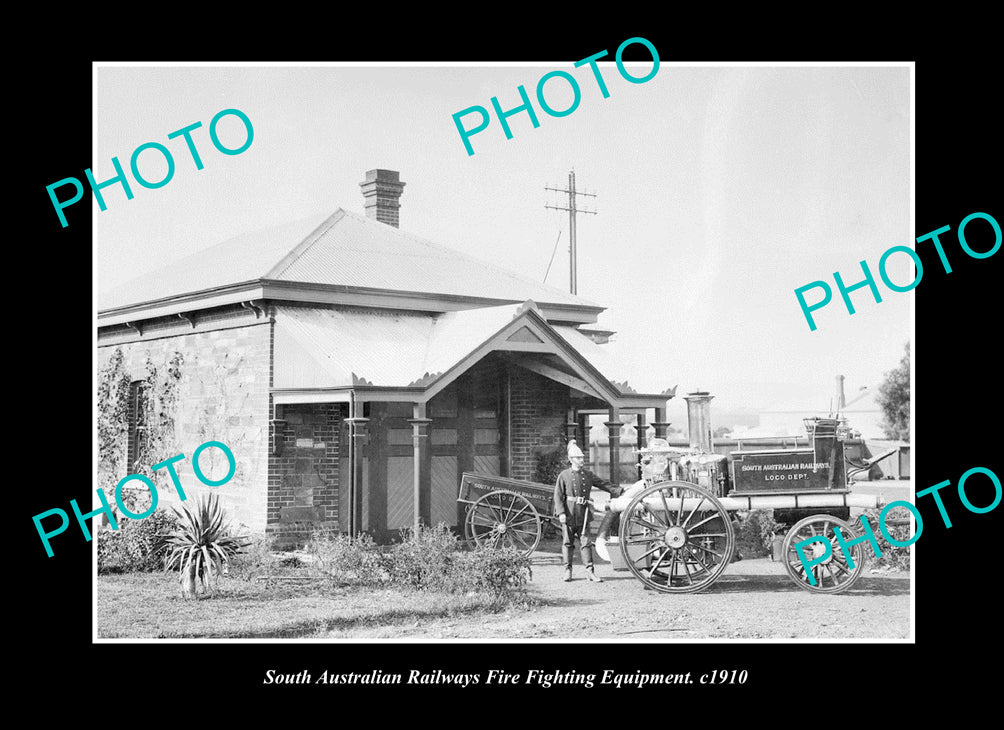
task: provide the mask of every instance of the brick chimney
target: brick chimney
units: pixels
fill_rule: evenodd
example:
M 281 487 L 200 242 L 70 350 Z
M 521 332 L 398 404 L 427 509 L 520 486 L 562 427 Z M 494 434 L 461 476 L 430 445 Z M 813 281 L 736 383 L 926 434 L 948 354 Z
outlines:
M 379 169 L 367 171 L 365 181 L 359 183 L 365 200 L 364 204 L 367 217 L 395 227 L 399 227 L 399 215 L 398 211 L 400 207 L 398 200 L 402 194 L 405 183 L 399 181 L 399 171 Z

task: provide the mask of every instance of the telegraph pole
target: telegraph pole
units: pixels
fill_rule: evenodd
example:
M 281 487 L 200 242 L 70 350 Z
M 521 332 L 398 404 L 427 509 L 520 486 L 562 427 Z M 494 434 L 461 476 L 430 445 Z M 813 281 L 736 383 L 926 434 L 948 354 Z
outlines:
M 597 214 L 597 211 L 579 210 L 576 205 L 576 195 L 591 197 L 596 197 L 596 195 L 582 192 L 577 192 L 575 188 L 575 174 L 573 169 L 569 174 L 568 189 L 560 189 L 545 186 L 545 190 L 567 193 L 569 197 L 568 207 L 558 207 L 545 204 L 545 208 L 569 211 L 570 247 L 570 290 L 571 294 L 577 294 L 577 261 L 576 238 L 576 213 Z

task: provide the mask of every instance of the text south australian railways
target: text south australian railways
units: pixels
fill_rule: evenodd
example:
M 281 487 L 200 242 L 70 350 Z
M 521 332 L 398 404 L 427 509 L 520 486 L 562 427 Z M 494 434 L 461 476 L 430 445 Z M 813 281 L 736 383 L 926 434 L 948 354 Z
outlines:
M 594 673 L 532 669 L 525 672 L 509 672 L 498 670 L 490 670 L 478 673 L 448 673 L 438 669 L 430 671 L 411 670 L 406 674 L 379 671 L 336 673 L 325 670 L 317 675 L 305 670 L 293 673 L 268 669 L 264 674 L 263 685 L 307 684 L 322 685 L 326 684 L 347 685 L 400 684 L 419 685 L 453 685 L 463 687 L 480 684 L 491 685 L 538 685 L 546 688 L 556 685 L 578 685 L 590 688 L 596 685 L 611 685 L 619 688 L 625 686 L 643 686 L 657 684 L 696 684 L 690 672 L 674 674 L 632 673 L 619 673 L 609 669 Z

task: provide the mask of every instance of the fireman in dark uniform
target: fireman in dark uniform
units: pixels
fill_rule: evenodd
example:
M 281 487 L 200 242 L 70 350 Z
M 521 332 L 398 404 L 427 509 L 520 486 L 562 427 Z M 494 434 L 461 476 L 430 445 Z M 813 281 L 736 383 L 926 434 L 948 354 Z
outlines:
M 572 439 L 568 446 L 568 457 L 571 467 L 563 471 L 557 478 L 554 494 L 554 512 L 562 524 L 563 542 L 563 557 L 565 566 L 564 581 L 570 581 L 572 577 L 572 564 L 574 544 L 577 537 L 580 541 L 580 553 L 582 561 L 586 568 L 588 581 L 602 582 L 601 578 L 595 575 L 593 561 L 592 538 L 590 534 L 591 504 L 588 500 L 593 486 L 609 492 L 615 498 L 620 491 L 618 487 L 583 468 L 584 454 Z

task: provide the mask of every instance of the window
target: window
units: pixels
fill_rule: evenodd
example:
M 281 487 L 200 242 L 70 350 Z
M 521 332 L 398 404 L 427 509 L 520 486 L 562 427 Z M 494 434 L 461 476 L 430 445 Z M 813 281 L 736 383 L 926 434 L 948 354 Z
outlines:
M 127 408 L 128 430 L 126 469 L 128 473 L 135 473 L 135 465 L 140 458 L 145 444 L 146 431 L 145 422 L 145 405 L 147 384 L 143 381 L 132 381 L 129 388 L 129 399 Z

